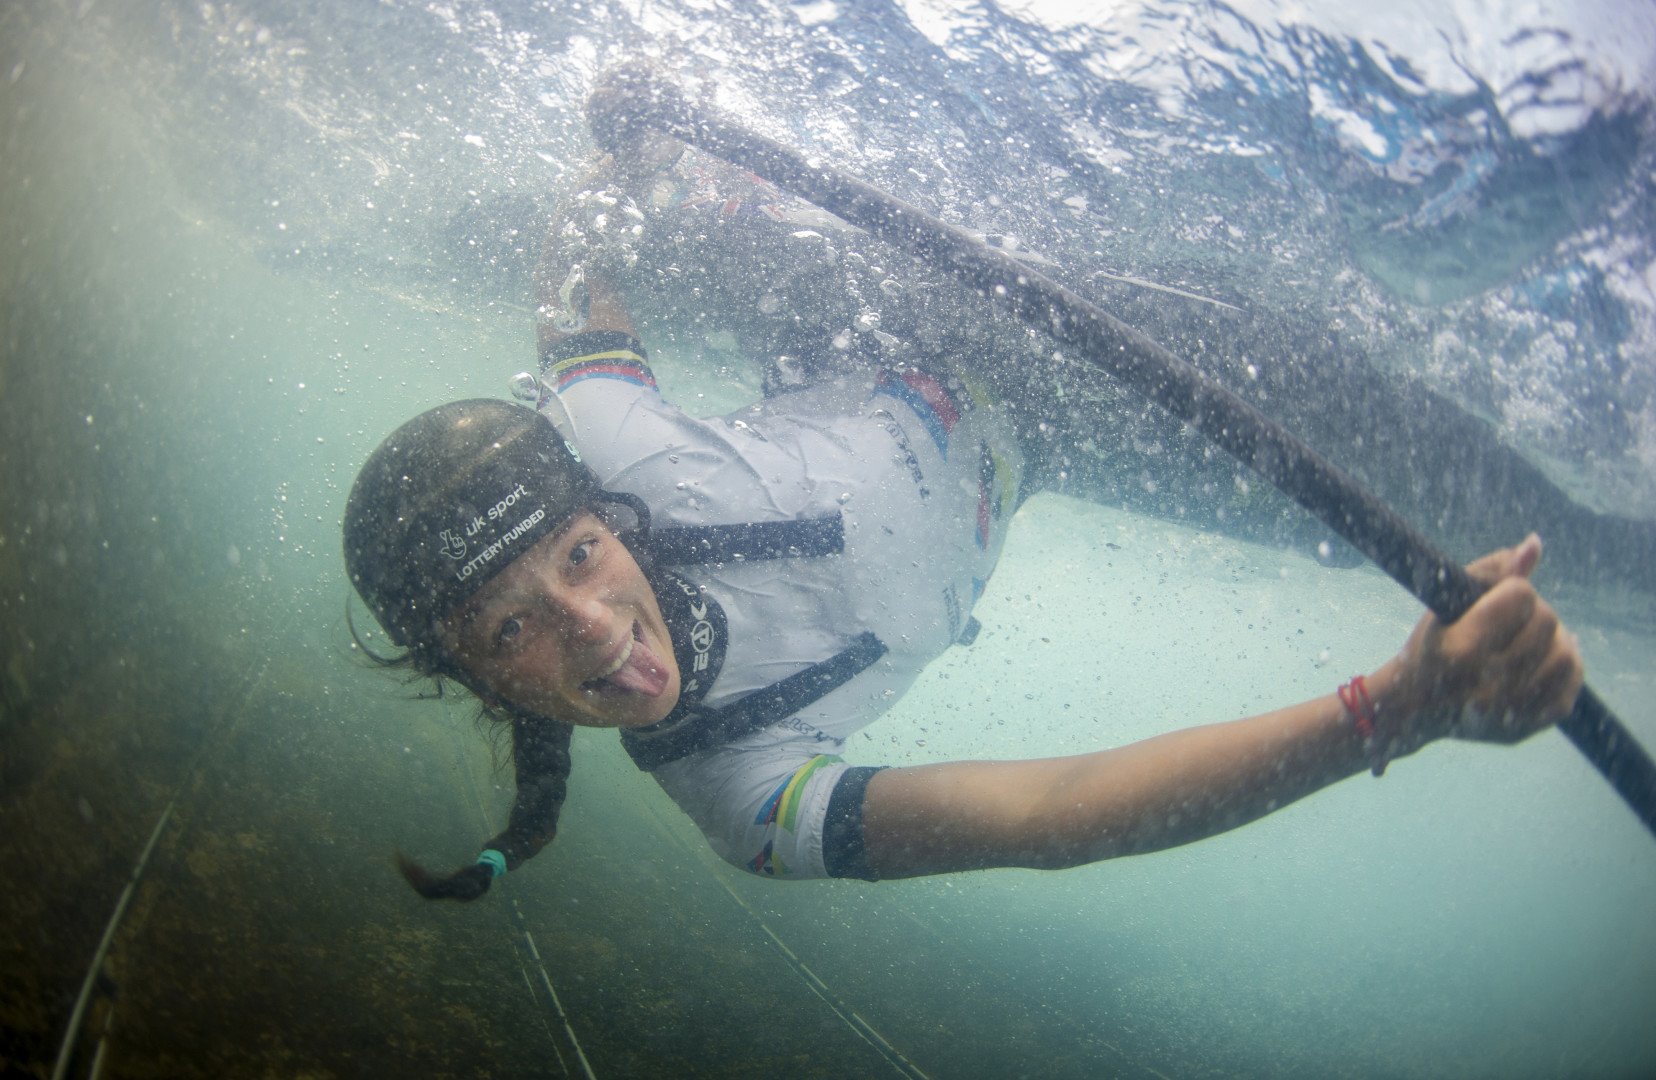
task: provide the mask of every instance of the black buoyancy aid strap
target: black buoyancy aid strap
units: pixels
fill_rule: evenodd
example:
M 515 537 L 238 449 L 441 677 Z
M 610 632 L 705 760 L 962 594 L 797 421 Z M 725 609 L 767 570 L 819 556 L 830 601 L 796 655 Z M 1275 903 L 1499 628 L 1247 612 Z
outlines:
M 873 633 L 864 631 L 845 650 L 720 709 L 697 709 L 694 722 L 680 724 L 658 734 L 627 730 L 621 732 L 622 744 L 640 770 L 652 771 L 697 752 L 728 743 L 788 718 L 850 681 L 882 658 L 889 649 Z
M 842 554 L 844 549 L 844 524 L 839 514 L 814 518 L 692 526 L 663 526 L 652 529 L 649 539 L 650 550 L 658 562 L 667 565 L 707 564 L 743 559 L 815 557 Z

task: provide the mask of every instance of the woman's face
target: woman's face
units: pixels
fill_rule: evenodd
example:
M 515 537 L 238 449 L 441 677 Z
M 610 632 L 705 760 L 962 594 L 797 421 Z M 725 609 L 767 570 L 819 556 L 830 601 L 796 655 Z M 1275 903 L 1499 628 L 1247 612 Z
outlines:
M 664 719 L 678 701 L 681 679 L 657 600 L 632 555 L 598 517 L 583 510 L 560 529 L 544 537 L 451 613 L 443 622 L 443 645 L 484 695 L 538 714 L 589 727 L 644 727 Z

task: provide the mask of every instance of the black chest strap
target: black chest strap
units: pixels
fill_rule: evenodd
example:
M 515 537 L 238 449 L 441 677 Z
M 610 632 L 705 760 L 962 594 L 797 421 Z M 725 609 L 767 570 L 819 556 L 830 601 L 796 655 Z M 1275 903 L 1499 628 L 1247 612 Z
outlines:
M 700 751 L 725 744 L 784 720 L 840 687 L 876 663 L 888 651 L 886 645 L 870 632 L 862 632 L 845 650 L 717 710 L 691 705 L 682 712 L 677 708 L 662 722 L 649 728 L 624 730 L 620 735 L 623 745 L 639 769 L 651 771 Z
M 728 642 L 728 624 L 721 607 L 708 593 L 664 567 L 759 559 L 814 557 L 844 554 L 844 526 L 839 514 L 819 518 L 696 526 L 671 526 L 648 529 L 647 546 L 658 568 L 650 579 L 667 624 L 681 678 L 680 701 L 666 718 L 651 727 L 622 731 L 622 744 L 639 768 L 649 772 L 700 751 L 726 744 L 787 719 L 856 677 L 886 654 L 888 648 L 873 633 L 862 632 L 842 651 L 720 709 L 705 708 L 699 704 L 719 675 Z
M 665 565 L 687 565 L 717 563 L 746 559 L 817 557 L 842 554 L 844 550 L 844 525 L 840 514 L 816 518 L 698 526 L 665 526 L 652 529 L 649 536 L 649 550 L 658 562 Z

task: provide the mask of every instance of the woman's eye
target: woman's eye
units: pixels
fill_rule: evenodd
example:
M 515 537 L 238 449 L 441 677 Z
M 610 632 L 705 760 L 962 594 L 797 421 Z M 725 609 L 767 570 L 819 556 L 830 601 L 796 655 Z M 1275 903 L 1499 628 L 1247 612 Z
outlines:
M 572 565 L 582 565 L 591 555 L 599 542 L 595 539 L 586 539 L 572 547 L 569 553 L 569 560 Z
M 507 645 L 516 639 L 522 631 L 522 623 L 520 619 L 513 617 L 503 620 L 497 632 L 496 643 L 500 645 Z

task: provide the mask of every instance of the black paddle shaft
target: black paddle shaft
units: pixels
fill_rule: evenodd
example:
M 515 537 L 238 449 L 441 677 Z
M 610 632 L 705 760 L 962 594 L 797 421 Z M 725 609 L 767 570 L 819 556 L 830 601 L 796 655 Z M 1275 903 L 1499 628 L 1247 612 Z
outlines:
M 622 150 L 650 129 L 666 132 L 766 178 L 780 187 L 946 271 L 1194 428 L 1265 478 L 1365 554 L 1447 623 L 1465 613 L 1486 589 L 1392 509 L 1278 423 L 1152 339 L 1015 258 L 893 196 L 687 102 L 672 85 L 635 71 L 608 75 L 589 102 L 589 118 L 596 138 L 605 149 Z M 1626 801 L 1645 826 L 1656 834 L 1656 763 L 1590 688 L 1584 686 L 1571 713 L 1558 726 Z

